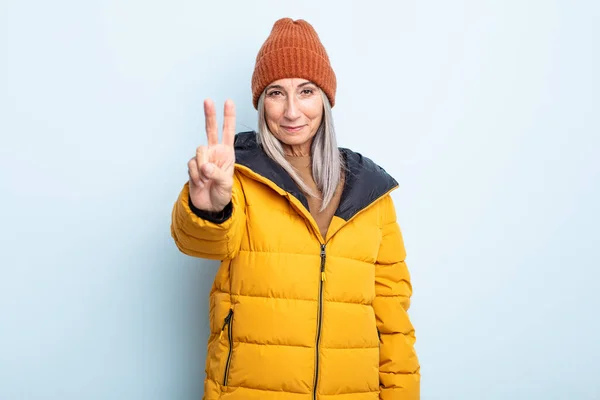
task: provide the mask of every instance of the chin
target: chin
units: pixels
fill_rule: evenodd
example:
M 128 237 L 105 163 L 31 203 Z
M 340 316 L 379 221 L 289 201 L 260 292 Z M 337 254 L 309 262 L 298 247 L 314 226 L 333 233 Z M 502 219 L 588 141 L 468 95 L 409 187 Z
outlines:
M 284 144 L 290 146 L 302 146 L 312 141 L 312 136 L 303 135 L 301 136 L 292 136 L 288 134 L 284 134 L 279 137 L 279 140 Z
M 316 132 L 311 134 L 311 133 L 302 132 L 302 131 L 295 133 L 289 133 L 284 130 L 280 130 L 278 135 L 279 139 L 284 143 L 288 145 L 301 145 L 312 140 Z
M 297 135 L 289 134 L 286 133 L 279 136 L 283 139 L 282 141 L 287 144 L 301 144 L 306 142 L 310 140 L 312 136 L 304 135 Z

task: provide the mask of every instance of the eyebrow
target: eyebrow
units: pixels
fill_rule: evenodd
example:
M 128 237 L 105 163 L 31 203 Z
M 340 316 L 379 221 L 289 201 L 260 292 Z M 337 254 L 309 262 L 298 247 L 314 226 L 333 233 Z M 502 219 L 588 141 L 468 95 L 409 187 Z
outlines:
M 283 86 L 279 85 L 270 85 L 265 89 L 266 91 L 272 89 L 280 89 L 285 90 L 285 88 Z M 308 81 L 298 85 L 298 87 L 302 87 L 306 85 L 315 85 L 316 87 L 316 84 L 310 81 Z

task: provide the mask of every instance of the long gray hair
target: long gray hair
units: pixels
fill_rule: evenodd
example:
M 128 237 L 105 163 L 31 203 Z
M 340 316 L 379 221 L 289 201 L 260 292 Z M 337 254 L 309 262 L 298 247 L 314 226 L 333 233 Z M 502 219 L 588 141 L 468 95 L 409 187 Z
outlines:
M 330 102 L 322 90 L 319 90 L 323 99 L 324 111 L 322 122 L 313 139 L 311 147 L 312 169 L 313 178 L 322 196 L 321 212 L 325 209 L 332 199 L 342 177 L 343 161 L 337 144 Z M 313 193 L 294 168 L 287 160 L 281 143 L 269 130 L 266 122 L 264 102 L 265 92 L 259 97 L 258 106 L 258 141 L 262 146 L 267 155 L 284 168 L 284 169 L 297 184 L 303 192 L 310 196 L 319 197 L 317 193 Z

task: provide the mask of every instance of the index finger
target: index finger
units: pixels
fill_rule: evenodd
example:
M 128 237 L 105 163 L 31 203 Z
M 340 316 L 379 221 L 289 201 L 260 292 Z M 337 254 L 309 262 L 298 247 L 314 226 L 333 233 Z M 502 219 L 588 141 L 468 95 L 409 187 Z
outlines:
M 223 144 L 229 146 L 233 147 L 234 143 L 235 135 L 235 122 L 236 118 L 235 111 L 235 105 L 233 101 L 229 99 L 225 101 L 224 112 L 223 138 Z

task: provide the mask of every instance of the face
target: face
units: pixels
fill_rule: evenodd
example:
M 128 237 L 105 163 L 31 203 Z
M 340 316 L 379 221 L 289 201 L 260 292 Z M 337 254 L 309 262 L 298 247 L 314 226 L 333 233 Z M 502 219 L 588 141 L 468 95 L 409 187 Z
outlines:
M 296 155 L 310 155 L 310 146 L 323 118 L 323 102 L 319 88 L 313 83 L 307 80 L 298 78 L 285 78 L 272 83 L 266 88 L 264 102 L 266 123 L 271 133 L 281 141 L 286 151 Z

